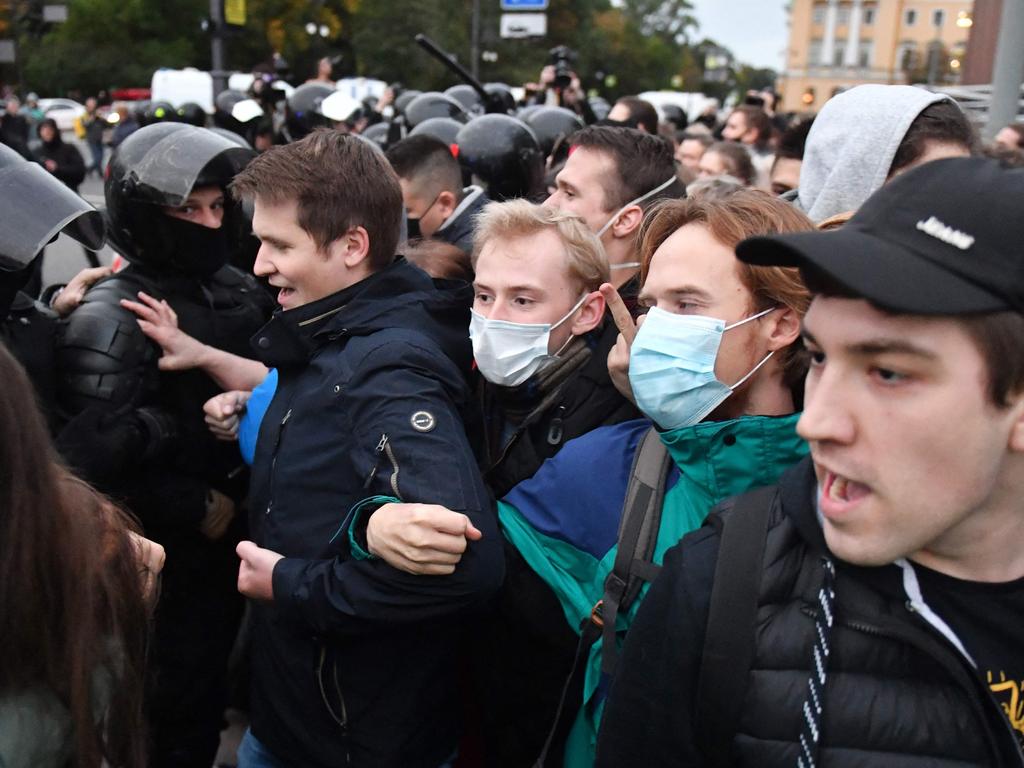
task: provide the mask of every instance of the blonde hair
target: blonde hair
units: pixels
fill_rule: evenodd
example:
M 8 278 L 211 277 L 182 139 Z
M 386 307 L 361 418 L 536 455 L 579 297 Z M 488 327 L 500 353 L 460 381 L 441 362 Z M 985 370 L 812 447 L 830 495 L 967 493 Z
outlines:
M 599 239 L 577 215 L 552 209 L 520 199 L 503 202 L 493 202 L 485 206 L 476 219 L 472 260 L 475 267 L 481 251 L 487 242 L 518 237 L 527 237 L 548 230 L 554 231 L 562 242 L 566 268 L 570 277 L 587 291 L 596 291 L 602 283 L 610 281 L 610 270 L 605 252 Z

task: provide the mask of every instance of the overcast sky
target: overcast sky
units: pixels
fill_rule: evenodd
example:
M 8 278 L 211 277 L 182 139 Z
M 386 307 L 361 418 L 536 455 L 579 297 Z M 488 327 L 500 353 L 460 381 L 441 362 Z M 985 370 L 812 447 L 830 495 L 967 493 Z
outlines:
M 730 49 L 739 61 L 756 66 L 782 70 L 784 63 L 783 55 L 788 42 L 788 30 L 786 24 L 785 0 L 691 0 L 695 9 L 695 15 L 700 23 L 697 39 L 708 37 Z

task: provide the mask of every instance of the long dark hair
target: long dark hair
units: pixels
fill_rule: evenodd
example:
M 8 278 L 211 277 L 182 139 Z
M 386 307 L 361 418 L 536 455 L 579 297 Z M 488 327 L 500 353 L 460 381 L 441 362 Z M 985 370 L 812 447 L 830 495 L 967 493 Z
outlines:
M 40 690 L 56 696 L 70 713 L 75 767 L 97 768 L 104 762 L 116 768 L 135 768 L 145 763 L 145 741 L 141 699 L 148 628 L 148 614 L 134 545 L 128 531 L 137 532 L 137 525 L 88 485 L 74 477 L 58 461 L 25 371 L 0 343 L 0 609 L 0 697 Z

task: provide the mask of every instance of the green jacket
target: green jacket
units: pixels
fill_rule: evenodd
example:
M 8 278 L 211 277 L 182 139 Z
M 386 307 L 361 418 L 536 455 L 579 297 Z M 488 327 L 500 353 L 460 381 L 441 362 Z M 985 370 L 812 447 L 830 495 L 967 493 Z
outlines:
M 518 485 L 499 504 L 499 517 L 504 533 L 557 596 L 570 626 L 577 632 L 603 594 L 605 579 L 614 564 L 618 526 L 635 450 L 651 422 L 639 420 L 599 429 L 568 443 L 557 456 L 547 461 L 534 477 Z M 807 446 L 794 432 L 799 414 L 784 417 L 747 417 L 721 422 L 708 422 L 660 434 L 675 465 L 668 478 L 654 560 L 660 565 L 666 550 L 702 524 L 709 510 L 721 501 L 755 487 L 774 484 L 781 473 L 807 454 Z M 584 703 L 568 740 L 565 764 L 568 768 L 582 768 L 593 765 L 597 732 L 603 706 L 601 683 L 601 640 L 591 648 L 584 685 Z M 620 645 L 649 586 L 645 584 L 629 611 L 618 615 L 617 632 Z

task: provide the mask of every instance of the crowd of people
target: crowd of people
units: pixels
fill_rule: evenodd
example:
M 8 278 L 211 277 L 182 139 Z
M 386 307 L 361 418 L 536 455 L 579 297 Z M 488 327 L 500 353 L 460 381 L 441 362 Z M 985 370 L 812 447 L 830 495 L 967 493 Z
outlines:
M 909 86 L 863 85 L 834 96 L 814 118 L 782 114 L 770 92 L 698 119 L 630 97 L 602 103 L 548 67 L 520 104 L 505 87 L 420 93 L 396 87 L 365 103 L 334 89 L 328 60 L 314 78 L 280 99 L 272 78 L 256 78 L 251 93 L 221 93 L 212 122 L 185 107 L 156 110 L 121 135 L 108 160 L 83 125 L 94 167 L 103 166 L 105 207 L 100 213 L 75 193 L 88 164 L 46 118 L 39 121 L 40 152 L 21 152 L 18 105 L 8 102 L 0 147 L 0 422 L 5 430 L 0 485 L 0 619 L 7 650 L 0 662 L 0 766 L 210 767 L 215 762 L 229 706 L 248 723 L 236 755 L 240 768 L 713 765 L 1024 765 L 1024 668 L 1014 661 L 1024 616 L 1024 233 L 1015 208 L 1024 197 L 1021 126 L 1005 127 L 988 147 L 952 98 Z M 63 286 L 34 286 L 43 249 L 63 232 L 92 251 L 109 242 L 121 263 L 87 270 Z

